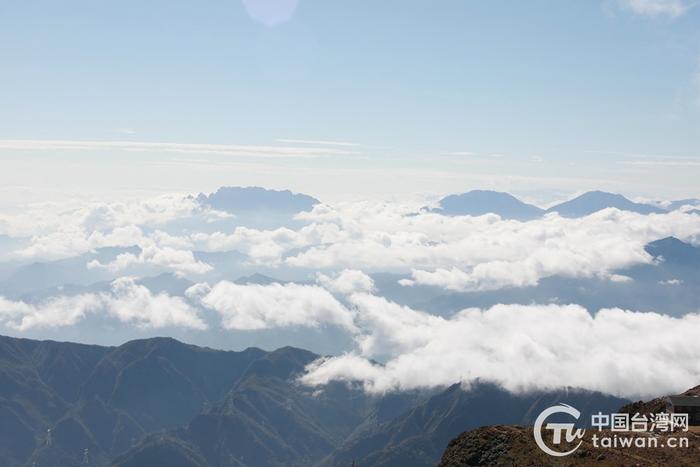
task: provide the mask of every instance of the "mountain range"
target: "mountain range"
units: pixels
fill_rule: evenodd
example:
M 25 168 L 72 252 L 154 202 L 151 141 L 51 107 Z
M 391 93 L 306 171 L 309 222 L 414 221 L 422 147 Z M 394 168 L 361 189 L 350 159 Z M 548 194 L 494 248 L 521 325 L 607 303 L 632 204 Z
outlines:
M 318 355 L 291 346 L 272 351 L 250 348 L 240 352 L 221 351 L 184 344 L 168 337 L 133 341 L 114 347 L 0 337 L 0 457 L 3 466 L 75 466 L 85 463 L 92 466 L 149 467 L 156 465 L 203 467 L 226 466 L 340 466 L 356 460 L 357 465 L 398 466 L 435 466 L 448 441 L 465 430 L 490 423 L 528 423 L 542 407 L 566 400 L 588 410 L 608 410 L 628 402 L 621 399 L 596 393 L 575 390 L 514 394 L 484 382 L 465 388 L 457 384 L 442 390 L 371 394 L 345 383 L 333 383 L 320 389 L 301 386 L 296 378 Z
M 430 211 L 445 215 L 454 216 L 465 215 L 478 216 L 490 213 L 496 214 L 503 218 L 524 221 L 538 218 L 547 213 L 555 212 L 564 217 L 574 218 L 586 216 L 607 208 L 612 208 L 644 214 L 663 213 L 678 209 L 687 205 L 700 205 L 700 200 L 692 199 L 673 201 L 667 204 L 666 209 L 654 205 L 634 202 L 619 194 L 600 191 L 590 191 L 569 200 L 545 209 L 523 202 L 508 193 L 484 190 L 474 190 L 465 193 L 446 196 L 439 201 L 438 206 Z

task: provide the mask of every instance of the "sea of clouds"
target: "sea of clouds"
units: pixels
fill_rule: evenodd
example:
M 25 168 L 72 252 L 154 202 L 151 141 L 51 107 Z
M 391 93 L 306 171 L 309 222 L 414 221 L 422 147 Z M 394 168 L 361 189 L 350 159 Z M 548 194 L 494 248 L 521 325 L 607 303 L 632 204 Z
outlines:
M 110 261 L 86 260 L 85 268 L 113 274 L 107 291 L 54 295 L 42 299 L 0 297 L 0 326 L 18 333 L 33 329 L 75 326 L 97 314 L 120 325 L 154 329 L 181 327 L 204 333 L 211 329 L 246 331 L 292 328 L 339 329 L 353 338 L 354 350 L 315 361 L 299 381 L 316 387 L 335 380 L 356 382 L 372 393 L 430 387 L 484 380 L 496 382 L 511 391 L 577 387 L 631 397 L 663 394 L 683 390 L 700 383 L 700 314 L 671 317 L 662 310 L 585 309 L 577 304 L 500 304 L 487 309 L 468 308 L 446 317 L 405 306 L 378 295 L 371 273 L 386 272 L 402 274 L 401 287 L 430 286 L 449 291 L 478 291 L 531 286 L 548 277 L 595 278 L 617 282 L 633 280 L 615 271 L 655 261 L 643 248 L 649 242 L 671 235 L 696 245 L 700 239 L 700 214 L 682 211 L 644 215 L 609 208 L 575 220 L 552 213 L 527 222 L 502 219 L 496 215 L 448 217 L 421 209 L 420 203 L 364 202 L 316 205 L 312 211 L 296 215 L 296 224 L 267 229 L 231 225 L 232 215 L 200 206 L 191 196 L 169 195 L 143 201 L 59 206 L 48 204 L 34 205 L 18 212 L 0 214 L 0 235 L 17 241 L 2 255 L 17 263 L 71 258 L 105 247 L 139 247 L 139 253 L 123 252 Z M 298 272 L 300 280 L 267 284 L 238 284 L 233 277 L 209 281 L 217 266 L 197 258 L 194 252 L 219 253 L 234 251 L 243 254 L 247 266 Z M 151 291 L 133 276 L 135 267 L 173 273 L 194 283 L 182 295 Z

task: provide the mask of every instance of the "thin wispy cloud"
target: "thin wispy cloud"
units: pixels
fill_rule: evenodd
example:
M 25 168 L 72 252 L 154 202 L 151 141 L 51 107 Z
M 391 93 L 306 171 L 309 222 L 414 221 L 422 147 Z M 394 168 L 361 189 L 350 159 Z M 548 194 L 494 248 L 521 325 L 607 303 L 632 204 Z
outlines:
M 611 156 L 617 156 L 628 159 L 684 159 L 678 156 L 666 154 L 654 154 L 634 152 L 589 149 L 582 151 L 586 154 L 591 154 Z
M 694 4 L 681 0 L 620 0 L 620 3 L 623 8 L 636 14 L 648 16 L 666 16 L 675 18 L 680 16 L 687 12 Z
M 287 22 L 292 18 L 300 0 L 243 0 L 243 4 L 251 19 L 261 23 L 269 27 L 276 26 Z
M 354 152 L 339 148 L 286 146 L 268 146 L 194 143 L 160 142 L 128 141 L 98 141 L 76 140 L 42 140 L 6 139 L 0 141 L 0 150 L 44 151 L 59 150 L 82 150 L 87 151 L 110 150 L 140 152 L 203 154 L 208 154 L 239 157 L 282 158 L 315 158 L 341 155 L 354 154 Z
M 279 139 L 278 141 L 282 143 L 291 144 L 315 145 L 330 146 L 358 147 L 361 144 L 357 143 L 338 141 L 316 140 L 296 139 Z
M 694 160 L 635 160 L 631 161 L 625 161 L 620 163 L 626 165 L 641 166 L 659 166 L 682 167 L 695 167 L 700 166 L 700 161 Z
M 444 154 L 447 156 L 470 157 L 488 158 L 497 159 L 503 158 L 506 156 L 503 154 L 494 153 L 482 154 L 472 151 L 454 151 Z

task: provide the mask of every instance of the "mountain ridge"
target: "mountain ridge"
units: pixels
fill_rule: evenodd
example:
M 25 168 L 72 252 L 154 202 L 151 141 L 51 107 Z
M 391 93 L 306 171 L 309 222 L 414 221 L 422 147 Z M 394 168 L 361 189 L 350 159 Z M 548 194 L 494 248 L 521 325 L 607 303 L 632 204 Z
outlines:
M 509 193 L 491 190 L 472 190 L 467 192 L 445 196 L 438 201 L 438 206 L 427 211 L 450 216 L 458 216 L 462 215 L 479 216 L 491 213 L 498 215 L 503 218 L 524 221 L 536 219 L 548 213 L 556 213 L 563 217 L 572 218 L 584 217 L 604 209 L 611 208 L 643 214 L 657 214 L 666 213 L 694 203 L 695 199 L 673 201 L 667 202 L 667 209 L 651 204 L 634 202 L 620 194 L 596 190 L 586 192 L 571 199 L 559 203 L 546 209 L 526 203 Z
M 533 411 L 532 404 L 561 399 L 561 393 L 551 392 L 533 397 L 513 394 L 492 385 L 477 385 L 465 391 L 460 385 L 426 391 L 368 395 L 360 386 L 335 381 L 319 389 L 298 384 L 297 378 L 318 355 L 302 349 L 286 346 L 270 352 L 255 348 L 234 352 L 194 346 L 166 337 L 134 340 L 111 347 L 0 337 L 0 459 L 5 467 L 64 467 L 80 465 L 86 452 L 93 466 L 150 467 L 166 461 L 169 466 L 207 467 L 326 466 L 346 465 L 346 459 L 357 460 L 363 465 L 416 466 L 434 465 L 448 440 L 469 427 L 502 418 L 487 416 L 480 407 L 492 405 L 512 408 L 505 420 L 521 420 Z M 582 397 L 604 407 L 611 397 L 587 392 Z

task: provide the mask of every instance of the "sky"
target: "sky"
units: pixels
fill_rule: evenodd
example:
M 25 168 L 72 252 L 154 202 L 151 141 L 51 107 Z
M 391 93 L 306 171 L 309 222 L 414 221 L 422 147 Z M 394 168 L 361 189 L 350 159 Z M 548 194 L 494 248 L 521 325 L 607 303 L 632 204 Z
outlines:
M 238 0 L 195 2 L 182 0 L 64 1 L 0 1 L 0 188 L 3 205 L 49 199 L 79 192 L 115 196 L 126 193 L 210 191 L 221 185 L 258 185 L 306 192 L 324 200 L 460 192 L 478 188 L 506 190 L 542 205 L 588 189 L 603 189 L 641 198 L 676 198 L 700 195 L 696 187 L 700 166 L 700 6 L 691 0 L 491 1 L 402 1 Z

